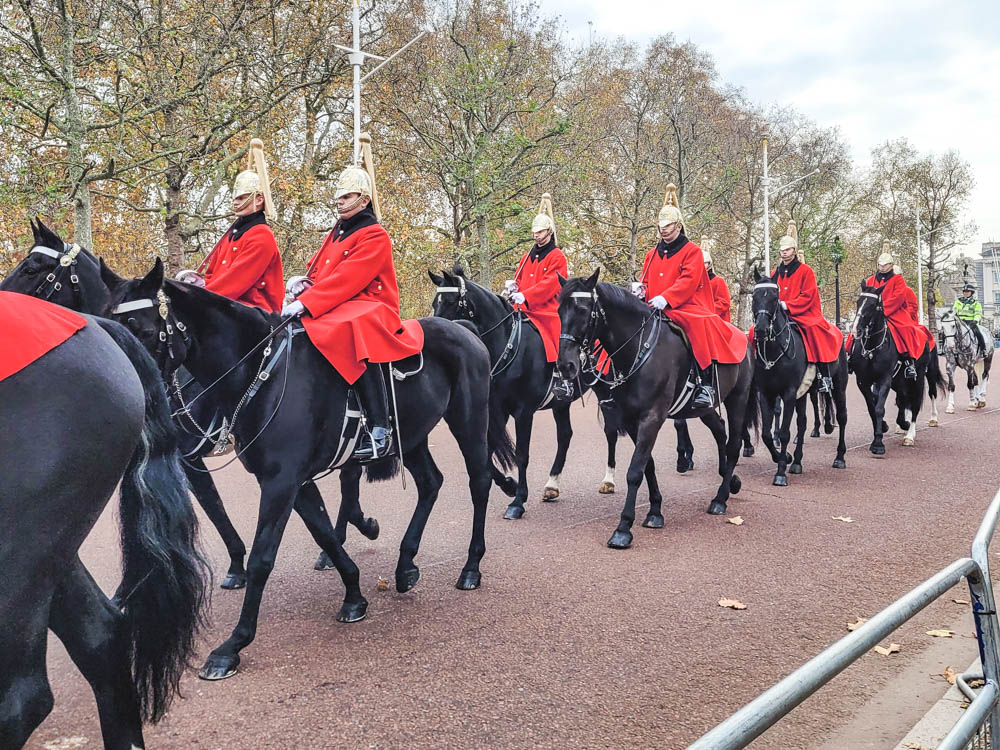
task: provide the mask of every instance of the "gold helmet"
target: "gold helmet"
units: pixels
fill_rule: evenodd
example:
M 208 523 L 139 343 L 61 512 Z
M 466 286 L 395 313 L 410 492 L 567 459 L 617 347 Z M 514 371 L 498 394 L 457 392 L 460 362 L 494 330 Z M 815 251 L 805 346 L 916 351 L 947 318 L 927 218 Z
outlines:
M 544 193 L 541 200 L 538 212 L 534 217 L 532 222 L 531 229 L 532 233 L 547 230 L 551 231 L 555 236 L 555 229 L 551 196 L 549 193 Z
M 660 210 L 658 216 L 658 225 L 661 229 L 666 226 L 673 223 L 683 223 L 683 217 L 679 205 L 677 187 L 671 182 L 666 189 L 663 206 Z
M 797 228 L 794 220 L 789 220 L 789 222 L 786 234 L 779 239 L 779 251 L 791 248 L 798 250 L 798 243 Z
M 880 266 L 894 263 L 894 259 L 890 251 L 890 244 L 888 238 L 883 242 L 882 251 L 877 260 L 877 265 Z
M 703 258 L 703 262 L 708 265 L 712 265 L 713 263 L 712 257 L 708 247 L 710 240 L 708 236 L 702 236 L 700 240 L 699 245 L 702 251 Z
M 233 187 L 233 197 L 237 198 L 244 195 L 254 197 L 260 194 L 264 200 L 264 213 L 267 218 L 272 220 L 277 216 L 270 190 L 270 182 L 264 153 L 262 140 L 255 138 L 250 140 L 247 169 L 237 174 Z
M 370 198 L 377 219 L 381 220 L 376 186 L 374 176 L 374 171 L 371 147 L 371 139 L 369 134 L 365 133 L 360 135 L 361 153 L 361 165 L 351 165 L 344 169 L 338 178 L 336 186 L 335 199 L 351 193 L 356 193 Z

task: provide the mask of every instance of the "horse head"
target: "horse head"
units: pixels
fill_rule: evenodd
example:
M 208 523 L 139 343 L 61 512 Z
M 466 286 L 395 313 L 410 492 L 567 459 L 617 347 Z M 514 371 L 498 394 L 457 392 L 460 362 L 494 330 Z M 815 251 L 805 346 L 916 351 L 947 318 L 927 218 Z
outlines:
M 35 296 L 77 311 L 97 315 L 106 315 L 109 307 L 109 293 L 101 278 L 99 262 L 88 250 L 65 242 L 39 219 L 31 222 L 34 243 L 29 253 L 0 284 L 0 289 Z
M 755 284 L 752 294 L 752 310 L 756 335 L 762 336 L 766 335 L 773 336 L 778 329 L 784 328 L 781 324 L 786 317 L 779 303 L 778 285 L 768 276 L 762 275 L 754 268 L 754 280 Z M 775 325 L 777 321 L 779 325 Z
M 948 309 L 938 319 L 938 329 L 940 336 L 941 342 L 946 352 L 953 353 L 956 349 L 959 327 L 958 319 L 953 310 Z
M 435 296 L 432 304 L 433 316 L 451 320 L 466 320 L 476 323 L 476 308 L 469 294 L 472 283 L 467 280 L 461 265 L 456 263 L 451 272 L 443 270 L 440 276 L 428 270 L 428 275 L 435 284 Z
M 581 358 L 593 342 L 599 305 L 598 296 L 596 291 L 600 269 L 596 269 L 589 278 L 575 277 L 568 280 L 559 275 L 559 280 L 562 287 L 558 309 L 561 326 L 560 342 L 557 363 L 557 369 L 561 376 L 572 381 L 579 375 Z
M 852 332 L 856 337 L 867 338 L 867 336 L 886 326 L 881 295 L 884 287 L 877 287 L 869 286 L 862 282 L 860 288 L 860 292 L 856 302 L 855 317 Z

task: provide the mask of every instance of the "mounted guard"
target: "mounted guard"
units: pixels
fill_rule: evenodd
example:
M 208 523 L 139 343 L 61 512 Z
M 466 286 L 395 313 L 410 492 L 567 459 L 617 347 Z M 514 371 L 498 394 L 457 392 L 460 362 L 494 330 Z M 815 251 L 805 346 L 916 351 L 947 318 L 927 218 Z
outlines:
M 362 134 L 362 166 L 349 166 L 339 175 L 336 190 L 338 221 L 308 265 L 306 277 L 311 284 L 283 307 L 282 316 L 300 316 L 310 340 L 346 381 L 353 386 L 362 406 L 367 439 L 361 439 L 353 455 L 354 460 L 363 462 L 389 457 L 394 451 L 386 382 L 381 367 L 371 365 L 394 362 L 421 353 L 424 337 L 423 330 L 416 320 L 401 321 L 400 302 L 390 238 L 380 222 L 380 214 L 372 164 L 370 137 Z
M 843 348 L 843 336 L 840 330 L 823 316 L 818 286 L 814 271 L 805 263 L 799 249 L 795 221 L 789 221 L 787 232 L 779 241 L 781 264 L 772 274 L 771 279 L 777 285 L 780 304 L 788 313 L 801 332 L 808 362 L 816 365 L 820 375 L 819 393 L 832 393 L 831 364 L 836 362 Z
M 716 312 L 726 323 L 731 323 L 731 296 L 725 280 L 715 273 L 711 253 L 707 248 L 710 241 L 708 237 L 702 235 L 701 244 L 705 268 L 709 279 L 715 305 Z
M 267 222 L 276 217 L 262 141 L 255 138 L 250 141 L 247 169 L 237 174 L 232 191 L 232 209 L 236 219 L 196 271 L 189 269 L 182 270 L 175 276 L 178 281 L 194 284 L 231 299 L 272 312 L 278 312 L 282 305 L 284 279 L 281 258 L 273 232 Z
M 747 349 L 746 335 L 716 315 L 715 302 L 701 249 L 686 237 L 683 230 L 683 216 L 679 206 L 676 187 L 671 184 L 667 187 L 663 206 L 657 216 L 661 240 L 646 255 L 639 283 L 634 288 L 634 293 L 654 308 L 662 312 L 684 332 L 695 361 L 695 379 L 696 389 L 691 406 L 695 409 L 711 408 L 717 403 L 715 363 L 736 364 L 744 359 Z

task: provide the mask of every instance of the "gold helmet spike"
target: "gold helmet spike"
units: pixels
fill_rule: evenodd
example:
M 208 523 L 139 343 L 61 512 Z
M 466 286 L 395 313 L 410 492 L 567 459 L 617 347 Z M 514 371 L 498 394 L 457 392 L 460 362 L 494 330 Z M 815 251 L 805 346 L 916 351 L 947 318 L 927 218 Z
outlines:
M 683 217 L 679 205 L 677 187 L 671 182 L 666 189 L 663 207 L 660 209 L 658 217 L 658 225 L 661 229 L 666 226 L 673 223 L 683 223 Z
M 538 213 L 534 216 L 531 227 L 532 233 L 547 230 L 551 231 L 555 237 L 555 227 L 551 195 L 545 192 L 541 198 Z
M 261 139 L 255 138 L 250 141 L 248 152 L 247 169 L 238 174 L 233 184 L 233 196 L 252 195 L 260 194 L 264 200 L 264 212 L 267 219 L 272 220 L 277 216 L 270 190 L 270 181 L 264 151 L 264 145 Z
M 797 228 L 794 220 L 790 220 L 787 229 L 786 235 L 781 238 L 779 242 L 779 251 L 791 248 L 798 250 L 798 241 Z
M 877 260 L 877 265 L 880 266 L 894 263 L 894 259 L 890 249 L 890 243 L 888 239 L 885 239 L 882 246 L 882 251 Z

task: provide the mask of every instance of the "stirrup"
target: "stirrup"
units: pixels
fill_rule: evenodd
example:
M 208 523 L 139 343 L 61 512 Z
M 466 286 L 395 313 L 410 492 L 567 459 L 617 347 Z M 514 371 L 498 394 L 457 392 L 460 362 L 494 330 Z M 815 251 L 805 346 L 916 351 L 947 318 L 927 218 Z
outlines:
M 908 380 L 917 380 L 917 371 L 913 362 L 911 360 L 906 366 L 904 372 L 904 378 Z
M 818 388 L 818 393 L 832 393 L 832 378 L 829 376 L 821 376 Z
M 692 406 L 695 408 L 711 408 L 715 406 L 715 392 L 713 387 L 702 383 L 698 385 L 697 389 L 692 399 Z
M 374 426 L 371 431 L 365 430 L 361 440 L 352 454 L 352 460 L 362 463 L 366 463 L 386 458 L 395 455 L 396 449 L 392 429 L 379 426 Z

